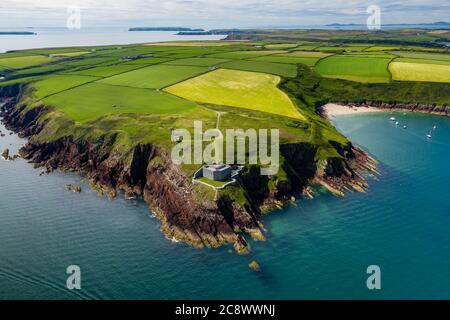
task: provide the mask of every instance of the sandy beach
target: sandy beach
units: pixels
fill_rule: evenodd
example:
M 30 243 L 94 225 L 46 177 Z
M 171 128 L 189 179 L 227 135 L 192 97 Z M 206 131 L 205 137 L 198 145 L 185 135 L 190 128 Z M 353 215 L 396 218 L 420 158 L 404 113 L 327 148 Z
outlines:
M 331 117 L 335 116 L 353 114 L 370 113 L 377 112 L 381 112 L 386 111 L 379 108 L 373 107 L 359 107 L 342 105 L 333 103 L 328 103 L 330 104 L 327 104 L 323 107 L 324 113 L 327 117 Z

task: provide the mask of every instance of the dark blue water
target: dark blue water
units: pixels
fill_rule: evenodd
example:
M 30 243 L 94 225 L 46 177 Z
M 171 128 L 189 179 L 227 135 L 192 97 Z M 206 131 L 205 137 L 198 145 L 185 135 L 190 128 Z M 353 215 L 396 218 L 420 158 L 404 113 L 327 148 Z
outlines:
M 112 201 L 98 196 L 84 183 L 82 194 L 69 193 L 65 188 L 66 184 L 80 182 L 79 176 L 59 173 L 39 177 L 39 171 L 21 159 L 14 162 L 0 161 L 0 299 L 26 298 L 53 299 L 201 299 L 224 298 L 278 299 L 381 298 L 450 298 L 450 118 L 397 113 L 402 125 L 398 128 L 389 120 L 390 114 L 379 114 L 343 116 L 335 119 L 337 127 L 355 142 L 371 152 L 379 161 L 380 175 L 378 181 L 372 179 L 366 194 L 352 193 L 341 199 L 324 194 L 313 200 L 301 200 L 297 206 L 267 216 L 263 221 L 268 231 L 266 242 L 252 242 L 252 254 L 241 257 L 227 248 L 212 250 L 199 250 L 166 239 L 159 230 L 159 223 L 142 202 L 127 201 L 120 197 Z M 366 267 L 373 264 L 381 266 L 382 291 L 373 292 L 366 288 Z M 79 264 L 82 274 L 82 290 L 73 292 L 66 289 L 66 267 Z M 0 139 L 0 151 L 7 147 L 13 150 L 25 141 L 8 135 Z M 252 259 L 258 260 L 264 272 L 257 274 L 246 266 Z M 434 125 L 438 125 L 430 141 L 425 137 Z M 402 128 L 403 122 L 409 126 L 406 130 Z

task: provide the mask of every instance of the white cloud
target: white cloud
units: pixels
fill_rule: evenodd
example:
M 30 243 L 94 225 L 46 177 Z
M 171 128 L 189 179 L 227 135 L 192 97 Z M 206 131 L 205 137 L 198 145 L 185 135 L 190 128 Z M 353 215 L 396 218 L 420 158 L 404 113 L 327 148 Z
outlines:
M 331 1 L 311 0 L 133 0 L 0 0 L 0 27 L 17 26 L 63 26 L 67 17 L 66 7 L 75 5 L 82 8 L 82 16 L 84 25 L 93 26 L 116 25 L 124 26 L 145 25 L 180 25 L 212 27 L 253 27 L 275 25 L 293 25 L 320 24 L 336 22 L 365 23 L 365 10 L 367 6 L 374 3 L 363 0 L 335 0 Z M 450 7 L 448 0 L 408 0 L 398 1 L 379 0 L 374 2 L 383 8 L 383 21 L 399 23 L 430 22 L 436 20 L 443 20 L 447 18 Z

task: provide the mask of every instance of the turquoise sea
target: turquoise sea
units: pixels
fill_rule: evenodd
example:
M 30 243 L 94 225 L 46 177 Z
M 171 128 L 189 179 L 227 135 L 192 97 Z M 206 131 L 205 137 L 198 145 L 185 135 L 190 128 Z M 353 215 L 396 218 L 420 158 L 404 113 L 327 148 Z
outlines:
M 83 193 L 75 194 L 67 191 L 64 185 L 82 181 L 76 174 L 56 173 L 40 176 L 40 170 L 20 159 L 14 162 L 0 161 L 0 299 L 263 299 L 369 299 L 389 299 L 450 298 L 450 119 L 428 115 L 395 113 L 401 124 L 397 127 L 389 120 L 390 112 L 363 115 L 341 116 L 333 119 L 337 127 L 354 142 L 370 152 L 379 161 L 380 177 L 369 180 L 370 187 L 366 194 L 352 193 L 341 199 L 324 193 L 312 200 L 300 200 L 296 205 L 264 217 L 264 223 L 269 231 L 266 242 L 252 242 L 252 254 L 242 257 L 226 248 L 215 250 L 199 250 L 166 239 L 159 230 L 159 224 L 142 201 L 127 201 L 120 197 L 112 201 L 98 196 L 83 182 Z M 66 268 L 70 265 L 81 266 L 82 291 L 69 291 L 66 287 Z M 366 289 L 366 268 L 370 265 L 380 265 L 382 288 L 379 292 Z M 9 134 L 0 138 L 0 151 L 7 147 L 13 151 L 25 141 Z M 253 259 L 258 260 L 264 272 L 257 274 L 246 266 Z M 436 124 L 431 141 L 425 137 Z

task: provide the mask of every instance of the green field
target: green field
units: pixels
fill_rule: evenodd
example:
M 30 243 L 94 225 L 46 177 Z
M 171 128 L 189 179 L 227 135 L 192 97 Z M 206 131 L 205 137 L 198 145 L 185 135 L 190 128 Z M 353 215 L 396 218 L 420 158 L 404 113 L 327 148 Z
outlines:
M 83 55 L 91 53 L 88 51 L 80 51 L 78 52 L 69 52 L 59 53 L 51 54 L 52 57 L 65 57 L 63 58 L 72 57 L 77 57 Z
M 288 96 L 277 88 L 280 78 L 276 76 L 252 72 L 219 69 L 175 85 L 165 89 L 165 91 L 180 97 L 190 100 L 203 103 L 230 106 L 265 112 L 300 119 L 305 119 L 296 108 Z
M 124 64 L 131 65 L 150 65 L 162 63 L 173 60 L 171 59 L 173 58 L 165 57 L 149 57 L 145 58 L 142 58 L 130 61 L 124 62 Z
M 293 51 L 302 51 L 315 50 L 322 45 L 319 43 L 315 44 L 309 44 L 301 45 L 295 48 L 291 49 Z
M 299 44 L 287 44 L 284 43 L 280 44 L 270 44 L 265 46 L 266 49 L 271 49 L 271 50 L 275 49 L 282 50 L 289 49 L 293 49 L 299 46 L 297 45 Z
M 316 63 L 320 58 L 294 56 L 292 56 L 270 55 L 272 56 L 267 56 L 256 58 L 250 59 L 250 61 L 272 62 L 277 63 L 293 64 L 297 64 L 301 63 L 310 66 L 314 66 Z
M 315 66 L 315 70 L 324 77 L 335 78 L 354 81 L 368 83 L 381 83 L 390 81 L 390 74 L 388 70 L 388 65 L 391 60 L 390 58 L 367 57 L 353 56 L 346 56 L 336 55 L 320 60 L 318 64 Z
M 316 50 L 320 51 L 331 52 L 335 52 L 354 51 L 362 51 L 368 48 L 370 46 L 368 45 L 349 45 L 345 46 L 324 46 L 316 48 Z
M 141 65 L 131 65 L 122 64 L 118 65 L 110 66 L 91 68 L 79 71 L 70 72 L 71 74 L 78 75 L 82 75 L 98 77 L 109 77 L 118 74 L 134 70 L 140 68 L 145 67 Z
M 155 65 L 128 72 L 98 81 L 101 83 L 119 86 L 125 86 L 141 88 L 150 88 L 159 89 L 172 84 L 182 81 L 207 71 L 208 69 L 204 67 L 190 66 Z
M 285 53 L 288 51 L 278 50 L 262 50 L 258 51 L 241 51 L 231 52 L 221 53 L 211 54 L 207 56 L 211 58 L 228 59 L 246 59 L 258 57 L 268 55 L 283 53 Z
M 434 64 L 426 63 L 398 62 L 396 61 L 392 62 L 389 67 L 392 74 L 393 80 L 408 81 L 414 81 L 437 82 L 450 82 L 450 64 Z
M 32 56 L 24 56 L 5 58 L 1 58 L 0 61 L 0 67 L 2 67 L 14 69 L 19 69 L 42 64 L 50 62 L 55 60 L 48 57 L 36 55 Z
M 272 74 L 287 77 L 295 77 L 297 73 L 297 69 L 295 65 L 291 64 L 276 63 L 256 61 L 244 60 L 239 61 L 233 61 L 225 63 L 220 65 L 221 68 L 233 69 L 238 70 L 259 72 Z
M 313 51 L 294 51 L 294 52 L 287 54 L 280 54 L 280 56 L 296 57 L 300 57 L 319 58 L 323 58 L 331 55 L 333 54 L 323 52 Z
M 72 119 L 79 122 L 85 122 L 90 120 L 94 120 L 100 117 L 111 114 L 125 114 L 129 113 L 140 114 L 176 114 L 191 110 L 197 106 L 194 103 L 169 95 L 153 90 L 125 87 L 120 87 L 97 83 L 91 83 L 50 96 L 43 100 L 47 105 L 54 106 Z
M 56 93 L 61 92 L 74 87 L 82 85 L 86 83 L 95 81 L 100 78 L 97 78 L 88 76 L 66 75 L 52 75 L 47 77 L 42 80 L 37 81 L 32 85 L 35 89 L 35 96 L 39 99 L 43 98 Z
M 187 58 L 183 59 L 180 59 L 172 61 L 171 61 L 164 64 L 177 65 L 198 66 L 205 66 L 203 67 L 215 66 L 225 62 L 229 61 L 228 59 L 208 58 Z
M 370 47 L 369 47 L 364 50 L 367 52 L 374 52 L 396 50 L 400 49 L 400 46 L 390 45 L 375 45 Z

